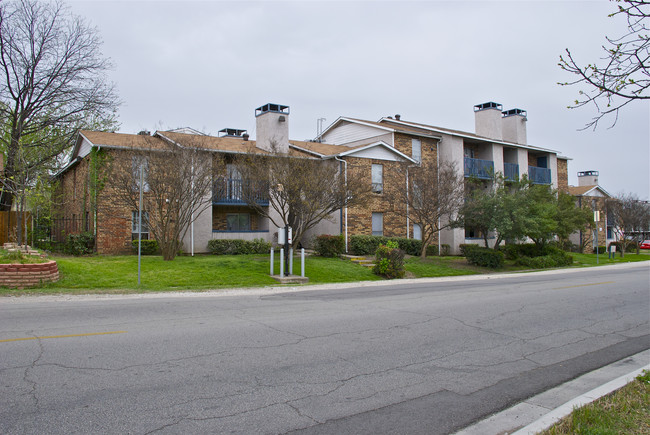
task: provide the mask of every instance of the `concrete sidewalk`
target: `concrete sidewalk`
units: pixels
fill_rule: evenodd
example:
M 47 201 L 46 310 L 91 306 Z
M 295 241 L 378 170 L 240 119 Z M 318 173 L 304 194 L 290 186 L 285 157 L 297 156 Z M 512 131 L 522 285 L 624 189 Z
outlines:
M 580 377 L 544 392 L 499 413 L 493 415 L 456 433 L 456 435 L 532 435 L 546 429 L 565 416 L 571 413 L 574 407 L 579 407 L 589 403 L 622 387 L 631 381 L 645 369 L 650 369 L 650 349 L 591 372 Z

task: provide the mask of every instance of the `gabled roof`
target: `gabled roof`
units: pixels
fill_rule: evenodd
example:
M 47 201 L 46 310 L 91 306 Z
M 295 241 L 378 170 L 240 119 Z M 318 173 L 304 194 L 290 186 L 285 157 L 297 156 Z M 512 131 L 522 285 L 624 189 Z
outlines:
M 583 196 L 587 197 L 594 196 L 599 196 L 593 194 L 599 191 L 602 195 L 607 197 L 611 197 L 611 195 L 598 185 L 589 185 L 587 186 L 568 186 L 568 193 L 573 196 Z
M 468 132 L 446 128 L 438 127 L 426 124 L 412 122 L 383 117 L 378 122 L 349 117 L 340 117 L 324 130 L 321 137 L 344 121 L 372 127 L 383 130 L 387 132 L 410 134 L 436 138 L 440 138 L 439 134 L 446 134 L 486 142 L 501 144 L 506 146 L 529 149 L 547 152 L 558 153 L 558 151 L 526 144 L 521 144 L 500 140 L 493 139 Z

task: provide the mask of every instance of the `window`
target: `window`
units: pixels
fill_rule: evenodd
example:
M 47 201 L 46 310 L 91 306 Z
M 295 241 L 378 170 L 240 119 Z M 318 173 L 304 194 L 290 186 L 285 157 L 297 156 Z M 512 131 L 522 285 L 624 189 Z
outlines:
M 134 190 L 137 191 L 139 190 L 140 180 L 140 168 L 143 168 L 144 175 L 144 179 L 143 192 L 149 192 L 150 188 L 147 182 L 148 162 L 146 158 L 141 156 L 132 156 L 132 171 L 134 183 Z
M 412 158 L 416 161 L 421 162 L 421 143 L 420 139 L 412 139 Z
M 423 208 L 422 207 L 423 203 L 422 196 L 422 190 L 418 184 L 414 182 L 413 182 L 412 186 L 413 202 L 413 207 L 417 209 Z
M 413 227 L 413 239 L 418 240 L 422 240 L 422 235 L 421 226 L 418 224 L 414 224 Z
M 226 218 L 227 224 L 227 231 L 251 231 L 250 220 L 250 214 L 246 213 L 235 213 L 233 214 L 227 214 Z
M 465 148 L 464 151 L 464 156 L 467 158 L 474 158 L 475 156 L 474 150 L 470 148 Z
M 372 235 L 384 236 L 383 235 L 383 213 L 372 213 Z
M 242 200 L 242 180 L 241 173 L 235 165 L 231 164 L 227 164 L 227 199 L 236 200 Z
M 371 170 L 372 182 L 372 192 L 381 194 L 383 191 L 383 165 L 379 164 L 372 164 Z
M 139 226 L 138 228 L 139 220 L 139 215 L 138 211 L 132 211 L 132 240 L 138 240 Z M 145 240 L 149 239 L 148 216 L 148 212 L 144 211 L 142 215 L 142 230 L 141 239 Z

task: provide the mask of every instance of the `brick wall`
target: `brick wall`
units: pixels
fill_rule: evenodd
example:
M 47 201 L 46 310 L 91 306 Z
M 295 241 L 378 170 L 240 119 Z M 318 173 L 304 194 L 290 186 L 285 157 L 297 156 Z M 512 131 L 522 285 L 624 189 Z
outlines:
M 372 213 L 383 213 L 383 229 L 384 236 L 393 237 L 413 237 L 413 226 L 411 222 L 407 235 L 405 211 L 397 212 L 398 207 L 405 208 L 405 204 L 396 204 L 388 200 L 396 189 L 404 189 L 406 184 L 405 176 L 398 171 L 399 162 L 355 158 L 349 157 L 348 162 L 348 171 L 359 171 L 369 184 L 371 183 L 371 164 L 383 164 L 383 194 L 373 194 L 369 203 L 361 207 L 349 207 L 348 212 L 348 231 L 350 235 L 372 235 Z M 422 160 L 435 162 L 437 158 L 437 151 L 436 140 L 432 138 L 418 137 L 399 133 L 395 133 L 394 138 L 395 149 L 410 157 L 412 150 L 412 138 L 420 139 Z
M 557 167 L 558 185 L 558 189 L 565 192 L 568 192 L 568 161 L 564 159 L 557 159 Z
M 58 281 L 59 277 L 58 267 L 56 261 L 48 261 L 50 262 L 35 264 L 0 264 L 0 286 L 22 289 L 28 287 L 38 286 L 44 283 Z

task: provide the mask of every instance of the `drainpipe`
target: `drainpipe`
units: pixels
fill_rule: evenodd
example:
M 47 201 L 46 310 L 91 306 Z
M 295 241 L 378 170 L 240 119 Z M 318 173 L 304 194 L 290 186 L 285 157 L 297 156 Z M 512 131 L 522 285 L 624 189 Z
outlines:
M 410 240 L 410 231 L 409 198 L 409 169 L 413 167 L 419 166 L 419 164 L 413 164 L 415 165 L 411 165 L 407 166 L 406 171 L 406 238 Z M 422 233 L 422 229 L 421 227 L 421 231 Z
M 348 251 L 348 209 L 347 202 L 344 211 L 344 216 L 345 222 L 344 227 L 345 247 L 345 251 L 347 255 Z M 344 177 L 345 187 L 347 191 L 347 161 L 338 157 L 339 156 L 334 156 L 335 160 L 343 163 L 344 167 Z

